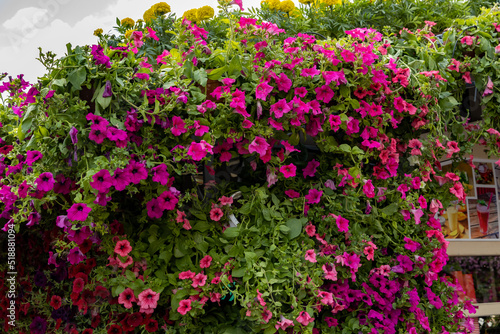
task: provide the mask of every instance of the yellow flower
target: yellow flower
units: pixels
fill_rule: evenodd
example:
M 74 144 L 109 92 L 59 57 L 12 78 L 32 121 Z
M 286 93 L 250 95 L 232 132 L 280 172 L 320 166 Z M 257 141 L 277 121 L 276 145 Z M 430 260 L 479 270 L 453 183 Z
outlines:
M 266 3 L 269 8 L 269 9 L 274 10 L 279 10 L 280 8 L 280 0 L 266 0 L 261 3 Z
M 290 0 L 285 0 L 281 2 L 280 2 L 279 6 L 279 10 L 280 10 L 284 12 L 289 13 L 295 9 L 295 4 Z
M 342 0 L 321 0 L 322 3 L 328 6 L 334 6 L 340 4 L 342 4 Z
M 207 5 L 197 9 L 196 18 L 197 16 L 197 21 L 201 21 L 205 20 L 210 19 L 214 16 L 214 9 L 211 7 Z
M 315 2 L 315 0 L 299 0 L 299 3 L 306 4 L 311 4 Z
M 151 7 L 153 10 L 155 14 L 155 15 L 160 16 L 165 14 L 171 12 L 171 10 L 170 5 L 169 5 L 165 2 L 159 2 Z
M 185 19 L 190 21 L 194 23 L 195 22 L 197 22 L 197 9 L 191 9 L 185 12 L 184 12 L 183 16 Z
M 128 17 L 121 20 L 121 25 L 125 27 L 133 27 L 135 25 L 135 21 L 132 19 Z
M 155 18 L 154 10 L 151 8 L 144 12 L 143 17 L 144 21 L 147 23 L 151 21 Z
M 99 28 L 95 30 L 94 31 L 93 35 L 95 36 L 99 36 L 102 35 L 103 31 L 103 29 Z
M 129 39 L 134 30 L 132 29 L 130 29 L 126 31 L 124 35 L 125 38 L 128 39 Z

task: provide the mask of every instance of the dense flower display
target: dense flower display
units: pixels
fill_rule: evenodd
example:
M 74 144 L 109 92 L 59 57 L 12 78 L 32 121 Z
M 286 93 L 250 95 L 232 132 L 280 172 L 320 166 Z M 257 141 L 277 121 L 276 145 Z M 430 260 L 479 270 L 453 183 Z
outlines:
M 171 8 L 162 2 L 145 13 L 146 25 L 128 20 L 120 22 L 121 37 L 101 36 L 97 45 L 69 48 L 68 55 L 60 59 L 41 57 L 50 72 L 36 84 L 28 84 L 21 75 L 0 84 L 0 91 L 8 95 L 0 111 L 0 221 L 4 231 L 15 229 L 17 245 L 31 248 L 33 256 L 17 250 L 18 294 L 16 301 L 19 332 L 91 333 L 95 332 L 244 333 L 443 333 L 471 331 L 472 323 L 464 311 L 475 312 L 469 301 L 458 301 L 459 285 L 441 272 L 448 259 L 447 246 L 435 213 L 453 201 L 466 199 L 459 176 L 442 170 L 440 161 L 448 157 L 458 162 L 470 157 L 472 145 L 479 141 L 498 155 L 500 134 L 494 129 L 499 120 L 488 99 L 498 98 L 496 75 L 479 86 L 485 96 L 484 129 L 456 116 L 457 101 L 449 91 L 464 84 L 478 70 L 470 56 L 445 56 L 455 48 L 447 41 L 438 50 L 430 21 L 419 31 L 402 30 L 396 38 L 366 27 L 346 31 L 344 38 L 320 40 L 304 32 L 288 38 L 277 24 L 242 15 L 242 1 L 220 1 L 222 13 L 229 22 L 228 43 L 210 42 L 207 30 L 186 18 L 177 19 L 172 47 L 158 50 L 163 41 L 153 28 Z M 417 47 L 440 59 L 440 66 L 410 62 Z M 484 29 L 496 34 L 496 12 L 483 16 Z M 464 55 L 471 46 L 466 38 L 458 50 Z M 2 312 L 6 313 L 7 297 L 3 293 Z M 9 269 L 2 267 L 3 281 Z M 134 27 L 127 37 L 124 29 Z

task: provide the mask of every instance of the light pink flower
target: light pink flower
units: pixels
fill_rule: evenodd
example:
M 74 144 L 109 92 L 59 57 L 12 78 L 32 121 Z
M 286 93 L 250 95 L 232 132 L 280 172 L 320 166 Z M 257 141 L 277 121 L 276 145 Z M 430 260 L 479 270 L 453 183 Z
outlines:
M 118 303 L 124 305 L 124 307 L 128 309 L 132 307 L 132 302 L 137 302 L 133 291 L 131 288 L 127 288 L 119 295 L 118 299 Z
M 150 289 L 148 289 L 141 292 L 138 296 L 138 305 L 142 308 L 140 309 L 146 311 L 150 310 L 154 310 L 157 306 L 157 301 L 159 300 L 160 294 L 161 293 L 157 293 Z M 149 313 L 147 312 L 142 312 L 145 313 Z
M 297 322 L 298 322 L 304 326 L 306 326 L 310 323 L 314 321 L 314 318 L 310 317 L 310 316 L 307 312 L 303 311 L 302 310 L 297 318 L 296 317 Z
M 307 250 L 305 255 L 305 259 L 310 262 L 314 263 L 317 262 L 316 258 L 316 254 L 314 250 L 310 249 L 312 250 Z
M 115 247 L 114 252 L 123 257 L 127 256 L 132 250 L 132 248 L 129 241 L 127 240 L 120 240 L 122 241 L 118 241 Z
M 207 278 L 207 276 L 202 273 L 198 273 L 193 279 L 193 283 L 191 284 L 193 288 L 196 288 L 200 286 L 204 286 L 206 282 Z
M 177 310 L 180 314 L 184 315 L 192 309 L 191 304 L 191 300 L 189 299 L 184 299 L 186 300 L 182 300 L 179 302 L 179 306 Z

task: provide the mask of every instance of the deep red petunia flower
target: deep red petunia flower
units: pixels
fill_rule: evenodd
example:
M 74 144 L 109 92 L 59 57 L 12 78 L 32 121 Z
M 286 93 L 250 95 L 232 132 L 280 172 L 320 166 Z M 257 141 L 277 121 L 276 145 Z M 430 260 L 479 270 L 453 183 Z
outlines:
M 150 333 L 156 332 L 158 329 L 158 323 L 157 321 L 153 319 L 149 319 L 145 326 L 145 329 Z
M 123 333 L 122 329 L 119 325 L 113 324 L 108 329 L 107 333 L 110 334 L 121 334 Z
M 50 306 L 53 307 L 55 311 L 56 310 L 60 308 L 62 304 L 62 298 L 60 296 L 54 295 L 51 297 Z
M 85 287 L 85 281 L 81 278 L 79 277 L 75 279 L 73 283 L 73 288 L 72 292 L 78 294 L 83 291 L 84 285 Z
M 74 221 L 76 220 L 81 221 L 85 221 L 87 218 L 92 209 L 85 204 L 83 203 L 76 203 L 71 206 L 71 208 L 67 210 L 67 216 L 69 220 Z

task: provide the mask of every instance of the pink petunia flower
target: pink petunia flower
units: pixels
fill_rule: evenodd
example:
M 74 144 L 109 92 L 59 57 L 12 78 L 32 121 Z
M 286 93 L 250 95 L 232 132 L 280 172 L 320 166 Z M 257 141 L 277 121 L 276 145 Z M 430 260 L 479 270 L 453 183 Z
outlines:
M 200 268 L 209 268 L 211 264 L 212 258 L 210 255 L 207 255 L 201 259 L 200 262 Z
M 173 125 L 171 129 L 172 134 L 175 136 L 179 136 L 184 133 L 187 132 L 187 128 L 185 126 L 185 122 L 178 116 L 173 116 L 172 121 Z
M 317 262 L 316 258 L 316 254 L 314 250 L 310 249 L 312 250 L 307 250 L 305 255 L 305 259 L 310 262 L 314 263 Z
M 179 273 L 179 279 L 183 280 L 186 279 L 190 279 L 194 278 L 196 274 L 195 273 L 190 271 L 189 269 L 188 271 L 186 271 Z
M 71 208 L 67 210 L 67 216 L 69 220 L 74 221 L 76 220 L 81 221 L 85 221 L 87 218 L 92 209 L 89 207 L 84 203 L 76 203 L 71 206 Z
M 314 159 L 310 161 L 309 161 L 306 167 L 306 168 L 303 169 L 303 177 L 306 178 L 307 176 L 314 177 L 316 173 L 317 169 L 318 166 L 319 168 L 320 163 Z
M 189 299 L 184 299 L 186 300 L 181 300 L 179 303 L 179 308 L 178 306 L 177 310 L 180 314 L 184 315 L 192 309 L 191 304 L 191 300 Z
M 118 241 L 116 245 L 115 244 L 114 252 L 123 257 L 127 256 L 132 250 L 132 248 L 129 241 L 127 240 L 120 240 L 122 241 Z
M 297 198 L 300 197 L 300 193 L 299 193 L 296 191 L 292 189 L 288 189 L 290 190 L 286 190 L 285 193 L 287 196 L 293 199 L 293 198 Z
M 143 180 L 147 179 L 148 174 L 147 169 L 146 169 L 144 164 L 131 160 L 126 168 L 130 174 L 130 181 L 135 184 L 139 184 L 141 180 Z
M 152 198 L 151 200 L 146 203 L 147 213 L 149 218 L 153 219 L 157 219 L 161 218 L 163 214 L 162 203 L 156 198 Z
M 129 185 L 131 181 L 131 177 L 130 173 L 128 169 L 123 169 L 117 168 L 114 172 L 112 178 L 113 185 L 117 191 L 122 191 Z
M 131 288 L 127 288 L 121 293 L 120 294 L 118 298 L 118 303 L 124 305 L 125 308 L 128 309 L 132 307 L 133 306 L 132 303 L 137 301 L 134 294 L 133 290 Z
M 303 311 L 302 310 L 297 318 L 296 317 L 297 322 L 298 322 L 304 326 L 306 326 L 310 323 L 314 321 L 315 319 L 311 317 L 310 316 L 307 312 Z
M 202 273 L 198 273 L 193 279 L 193 283 L 190 285 L 194 288 L 200 287 L 205 285 L 207 278 L 207 276 L 206 275 Z
M 160 294 L 161 293 L 157 293 L 150 289 L 148 289 L 141 292 L 138 296 L 138 300 L 139 300 L 137 304 L 141 307 L 140 312 L 143 313 L 152 313 L 157 306 L 157 301 L 159 300 Z
M 162 185 L 167 185 L 167 184 L 169 180 L 169 174 L 167 170 L 167 165 L 163 163 L 151 169 L 153 174 L 152 180 L 155 182 L 158 182 Z
M 212 208 L 210 212 L 210 219 L 212 219 L 214 221 L 220 221 L 220 220 L 223 216 L 223 211 L 219 208 Z

